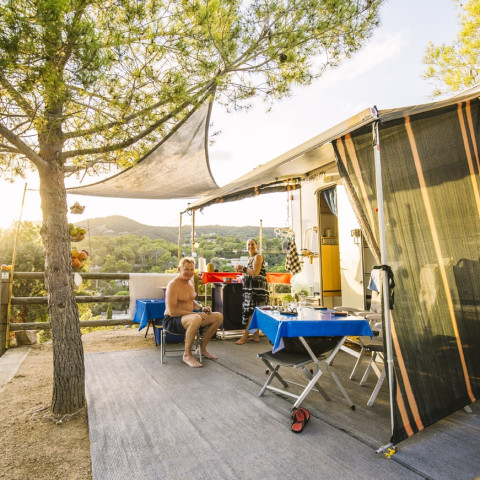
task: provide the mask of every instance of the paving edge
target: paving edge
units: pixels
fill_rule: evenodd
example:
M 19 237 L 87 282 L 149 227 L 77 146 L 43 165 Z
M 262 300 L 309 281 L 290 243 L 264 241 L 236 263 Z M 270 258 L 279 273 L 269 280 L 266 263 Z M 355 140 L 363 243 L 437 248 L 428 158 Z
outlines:
M 31 347 L 26 346 L 16 347 L 17 348 L 8 349 L 0 358 L 0 392 L 2 391 L 6 384 L 8 384 L 15 375 L 21 365 L 30 351 Z

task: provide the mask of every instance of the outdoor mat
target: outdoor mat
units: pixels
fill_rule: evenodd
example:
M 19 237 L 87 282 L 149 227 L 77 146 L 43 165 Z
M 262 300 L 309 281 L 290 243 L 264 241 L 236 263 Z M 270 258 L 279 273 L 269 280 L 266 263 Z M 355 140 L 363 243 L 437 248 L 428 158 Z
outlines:
M 205 360 L 203 369 L 188 368 L 179 357 L 169 357 L 167 363 L 161 366 L 159 351 L 150 348 L 143 350 L 120 351 L 85 354 L 86 386 L 93 480 L 146 480 L 200 478 L 225 480 L 234 479 L 337 479 L 341 478 L 370 479 L 417 479 L 422 478 L 405 467 L 387 459 L 359 440 L 313 417 L 302 433 L 296 434 L 290 431 L 291 399 L 287 400 L 276 394 L 258 398 L 259 384 L 215 361 Z

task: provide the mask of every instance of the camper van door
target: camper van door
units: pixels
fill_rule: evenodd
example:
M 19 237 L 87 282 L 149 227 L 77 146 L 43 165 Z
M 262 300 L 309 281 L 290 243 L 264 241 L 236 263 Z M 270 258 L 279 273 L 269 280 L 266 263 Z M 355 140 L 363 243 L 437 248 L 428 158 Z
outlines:
M 365 309 L 364 286 L 364 271 L 362 257 L 362 242 L 357 240 L 352 235 L 352 230 L 359 229 L 359 225 L 344 188 L 342 185 L 337 185 L 337 199 L 340 261 L 341 283 L 341 293 L 342 291 L 341 305 L 346 305 L 361 309 Z

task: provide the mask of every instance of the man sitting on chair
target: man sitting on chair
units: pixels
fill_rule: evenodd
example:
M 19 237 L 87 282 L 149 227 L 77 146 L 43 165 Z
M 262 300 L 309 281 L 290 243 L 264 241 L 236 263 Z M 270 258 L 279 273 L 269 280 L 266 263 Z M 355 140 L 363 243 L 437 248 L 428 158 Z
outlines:
M 169 282 L 166 289 L 165 314 L 163 325 L 166 330 L 172 333 L 181 334 L 185 334 L 185 349 L 183 357 L 183 361 L 191 367 L 200 367 L 204 366 L 192 355 L 192 346 L 199 328 L 204 326 L 208 326 L 201 341 L 200 347 L 202 356 L 211 359 L 218 359 L 215 355 L 209 353 L 206 348 L 209 341 L 217 331 L 223 320 L 223 315 L 218 312 L 211 312 L 210 307 L 202 307 L 195 299 L 194 279 L 193 281 L 195 263 L 194 259 L 189 257 L 185 257 L 180 260 L 178 268 L 178 276 Z M 201 309 L 200 311 L 194 312 L 195 309 Z

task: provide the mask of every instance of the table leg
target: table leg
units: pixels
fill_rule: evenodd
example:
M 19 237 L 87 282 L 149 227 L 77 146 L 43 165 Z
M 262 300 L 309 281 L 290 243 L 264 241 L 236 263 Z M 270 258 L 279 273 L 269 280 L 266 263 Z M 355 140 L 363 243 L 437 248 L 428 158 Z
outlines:
M 316 384 L 320 377 L 323 373 L 323 371 L 318 367 L 317 371 L 296 401 L 293 407 L 294 408 L 298 408 L 312 389 Z
M 346 392 L 338 378 L 332 370 L 331 364 L 335 356 L 338 352 L 346 338 L 347 337 L 343 337 L 325 360 L 321 362 L 319 360 L 315 355 L 304 338 L 305 337 L 298 337 L 316 364 L 318 369 L 300 396 L 294 404 L 294 408 L 298 408 L 317 382 L 322 374 L 328 372 L 337 385 L 337 386 L 349 404 L 352 410 L 354 410 L 355 406 Z M 324 365 L 325 372 L 320 368 L 320 364 Z
M 337 344 L 330 354 L 327 358 L 327 362 L 329 365 L 333 364 L 333 361 L 338 352 L 341 350 L 347 338 L 347 336 L 344 336 Z
M 146 339 L 150 326 L 151 324 L 153 328 L 154 326 L 153 324 L 154 320 L 152 319 L 148 319 L 147 324 L 147 329 L 145 333 L 145 337 Z
M 347 393 L 343 387 L 343 386 L 334 372 L 329 369 L 329 372 L 335 382 L 345 398 L 349 404 L 352 410 L 355 410 L 355 406 Z
M 315 385 L 318 392 L 321 393 L 324 398 L 328 401 L 330 401 L 330 399 L 326 393 L 321 386 L 317 383 L 313 384 Z M 302 369 L 303 370 L 306 377 L 310 380 L 314 377 L 313 376 L 309 370 L 304 366 Z
M 259 396 L 261 397 L 275 376 L 279 380 L 285 388 L 289 387 L 288 386 L 288 383 L 284 381 L 282 377 L 278 374 L 278 370 L 280 366 L 281 365 L 276 365 L 274 368 L 266 359 L 262 358 L 262 360 L 267 367 L 270 371 L 271 372 L 264 385 L 258 395 Z

